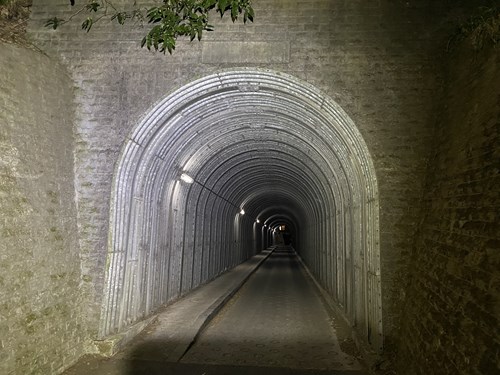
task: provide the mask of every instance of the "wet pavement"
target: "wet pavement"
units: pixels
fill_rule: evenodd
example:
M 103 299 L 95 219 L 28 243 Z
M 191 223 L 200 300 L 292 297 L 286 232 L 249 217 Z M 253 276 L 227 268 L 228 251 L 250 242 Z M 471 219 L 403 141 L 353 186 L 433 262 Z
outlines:
M 282 247 L 274 250 L 265 261 L 256 263 L 256 270 L 239 290 L 212 319 L 209 324 L 193 336 L 191 341 L 177 338 L 165 332 L 168 316 L 161 313 L 156 323 L 152 325 L 123 351 L 114 357 L 106 359 L 89 356 L 83 358 L 73 367 L 63 374 L 67 375 L 98 374 L 108 375 L 171 374 L 195 374 L 199 375 L 222 374 L 242 374 L 299 375 L 315 374 L 360 375 L 367 374 L 356 357 L 357 353 L 350 338 L 349 329 L 341 326 L 340 320 L 334 316 L 323 301 L 317 288 L 305 271 L 293 250 Z M 177 324 L 176 329 L 182 333 L 182 324 Z M 203 296 L 203 287 L 197 291 Z

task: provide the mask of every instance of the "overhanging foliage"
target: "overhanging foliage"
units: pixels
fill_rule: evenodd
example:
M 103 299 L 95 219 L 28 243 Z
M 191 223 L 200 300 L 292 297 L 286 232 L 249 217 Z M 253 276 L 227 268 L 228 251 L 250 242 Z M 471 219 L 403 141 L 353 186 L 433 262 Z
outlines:
M 213 31 L 213 26 L 208 23 L 208 13 L 213 10 L 219 13 L 221 17 L 229 13 L 234 23 L 241 15 L 244 22 L 253 21 L 254 13 L 250 0 L 162 0 L 160 5 L 149 8 L 139 8 L 134 1 L 132 11 L 120 11 L 110 0 L 88 0 L 84 5 L 80 7 L 67 19 L 53 17 L 46 22 L 45 26 L 55 29 L 64 24 L 69 22 L 76 16 L 83 13 L 89 14 L 81 24 L 83 30 L 89 32 L 94 24 L 105 18 L 122 25 L 130 21 L 138 22 L 142 24 L 147 22 L 151 27 L 142 40 L 141 46 L 161 52 L 169 52 L 171 55 L 175 48 L 177 39 L 181 37 L 188 37 L 191 41 L 195 39 L 201 40 L 204 31 Z

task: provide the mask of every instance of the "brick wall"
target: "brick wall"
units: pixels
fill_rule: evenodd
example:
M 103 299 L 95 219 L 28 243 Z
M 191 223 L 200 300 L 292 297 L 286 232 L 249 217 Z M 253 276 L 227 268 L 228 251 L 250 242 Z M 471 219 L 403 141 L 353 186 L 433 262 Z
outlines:
M 204 43 L 179 43 L 174 56 L 150 53 L 139 48 L 144 29 L 122 29 L 116 25 L 97 24 L 89 34 L 82 33 L 77 23 L 57 31 L 45 29 L 41 26 L 49 15 L 66 16 L 70 6 L 57 0 L 51 0 L 42 5 L 35 2 L 30 30 L 37 43 L 49 53 L 60 56 L 69 68 L 79 88 L 76 99 L 78 105 L 76 135 L 76 187 L 78 194 L 79 226 L 84 278 L 89 293 L 93 294 L 93 306 L 90 310 L 93 332 L 97 327 L 103 288 L 111 181 L 120 148 L 129 130 L 140 121 L 154 104 L 184 84 L 216 71 L 239 66 L 267 68 L 291 74 L 316 86 L 339 103 L 349 114 L 361 131 L 373 156 L 378 175 L 381 200 L 381 235 L 384 327 L 389 341 L 398 324 L 400 302 L 404 297 L 402 282 L 407 258 L 410 252 L 422 188 L 431 127 L 429 120 L 433 109 L 432 97 L 439 83 L 434 65 L 435 57 L 429 53 L 441 40 L 432 35 L 436 19 L 442 11 L 436 1 L 405 2 L 385 0 L 368 3 L 360 0 L 255 1 L 256 23 L 245 26 L 214 18 L 215 32 L 206 34 Z M 261 43 L 259 51 L 280 50 L 280 59 L 272 54 L 250 54 L 238 61 L 223 49 L 254 48 L 248 43 Z M 218 49 L 220 58 L 216 60 L 210 52 L 212 48 Z
M 500 200 L 500 91 L 500 54 L 498 49 L 490 48 L 479 53 L 473 52 L 466 42 L 450 58 L 448 69 L 448 83 L 439 118 L 433 155 L 429 168 L 423 215 L 411 268 L 411 274 L 401 336 L 400 374 L 494 374 L 500 372 L 499 352 L 500 344 L 499 320 L 500 314 L 500 212 L 498 204 Z
M 41 53 L 6 44 L 0 44 L 0 336 L 0 374 L 47 374 L 56 373 L 76 360 L 84 351 L 85 333 L 81 310 L 83 303 L 80 294 L 80 263 L 78 255 L 75 201 L 73 179 L 73 110 L 71 81 L 63 68 Z
M 183 85 L 210 73 L 237 66 L 267 68 L 291 74 L 317 86 L 341 105 L 358 126 L 372 154 L 380 187 L 382 285 L 384 328 L 388 345 L 397 340 L 401 346 L 401 374 L 489 373 L 494 363 L 492 347 L 499 347 L 491 327 L 497 327 L 498 305 L 493 296 L 498 295 L 497 253 L 498 215 L 493 208 L 498 199 L 498 171 L 491 162 L 498 159 L 498 135 L 493 116 L 498 116 L 498 98 L 491 94 L 495 89 L 494 56 L 471 64 L 470 57 L 456 56 L 462 62 L 451 70 L 445 105 L 438 100 L 443 77 L 436 65 L 447 41 L 442 29 L 443 2 L 431 0 L 408 1 L 324 0 L 255 0 L 256 23 L 245 26 L 214 18 L 216 29 L 201 43 L 179 43 L 174 56 L 155 54 L 138 48 L 144 29 L 130 29 L 104 23 L 95 25 L 90 34 L 82 33 L 77 22 L 56 31 L 42 28 L 46 18 L 56 15 L 66 18 L 71 7 L 63 0 L 50 0 L 34 3 L 30 33 L 41 49 L 62 59 L 76 84 L 75 163 L 78 222 L 75 236 L 75 212 L 72 204 L 70 128 L 71 116 L 66 110 L 70 93 L 64 74 L 43 55 L 27 56 L 16 48 L 2 53 L 1 100 L 12 110 L 3 111 L 0 145 L 5 148 L 0 188 L 11 198 L 0 201 L 11 209 L 14 220 L 5 220 L 1 235 L 12 238 L 1 243 L 2 269 L 0 281 L 9 288 L 2 295 L 2 345 L 0 366 L 44 373 L 72 361 L 83 347 L 77 340 L 87 336 L 77 324 L 83 324 L 92 338 L 96 335 L 103 290 L 112 177 L 120 148 L 128 133 L 156 103 Z M 415 253 L 411 257 L 421 207 L 427 163 L 434 137 L 440 139 L 429 172 L 426 208 Z M 434 136 L 435 113 L 442 108 L 448 108 L 440 118 L 438 137 Z M 259 53 L 237 56 L 230 53 L 233 48 L 253 49 Z M 85 305 L 87 320 L 82 323 L 79 307 Z M 38 87 L 27 94 L 22 87 Z M 18 70 L 7 76 L 6 67 Z M 59 362 L 48 365 L 47 356 Z M 42 319 L 45 310 L 52 319 Z M 21 166 L 31 170 L 21 174 Z M 51 322 L 66 322 L 55 327 Z

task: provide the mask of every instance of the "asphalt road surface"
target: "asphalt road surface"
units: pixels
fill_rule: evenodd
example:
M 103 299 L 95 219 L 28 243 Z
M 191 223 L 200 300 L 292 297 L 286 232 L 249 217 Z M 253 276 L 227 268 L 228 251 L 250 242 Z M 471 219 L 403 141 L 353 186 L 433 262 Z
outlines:
M 198 308 L 198 302 L 205 299 L 212 304 L 215 297 L 211 294 L 223 289 L 220 283 L 227 279 L 222 278 L 210 287 L 204 286 L 182 302 L 175 303 L 165 313 L 160 313 L 158 319 L 121 352 L 109 359 L 96 356 L 84 356 L 63 375 L 270 375 L 367 375 L 356 358 L 356 350 L 350 335 L 350 330 L 323 301 L 317 288 L 304 269 L 296 255 L 289 247 L 279 247 L 269 256 L 199 335 L 191 346 L 179 346 L 179 337 L 186 336 L 189 344 L 196 335 L 189 332 L 188 312 L 202 312 L 206 307 Z M 179 311 L 184 312 L 172 327 L 171 312 L 178 315 Z M 184 305 L 188 308 L 187 312 L 179 307 Z
M 339 343 L 333 324 L 332 318 L 325 307 L 314 284 L 304 270 L 294 252 L 290 249 L 283 247 L 274 251 L 204 331 L 180 362 L 185 363 L 249 366 L 262 366 L 300 369 L 335 370 L 362 370 L 360 364 L 352 354 L 343 352 Z

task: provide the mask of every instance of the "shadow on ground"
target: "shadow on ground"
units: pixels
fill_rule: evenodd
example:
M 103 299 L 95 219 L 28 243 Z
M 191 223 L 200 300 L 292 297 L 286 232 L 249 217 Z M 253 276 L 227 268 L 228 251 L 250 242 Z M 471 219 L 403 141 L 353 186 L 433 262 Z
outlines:
M 260 366 L 252 365 L 248 366 L 174 362 L 163 360 L 168 356 L 164 351 L 164 345 L 158 341 L 144 342 L 127 353 L 120 353 L 112 358 L 106 358 L 90 355 L 84 356 L 72 367 L 65 371 L 62 375 L 231 375 L 315 375 L 366 375 L 367 373 L 359 371 L 340 370 L 304 369 L 277 367 L 271 367 L 264 363 Z
M 210 296 L 205 289 L 199 288 L 198 300 L 208 303 L 198 307 L 196 298 L 172 305 L 171 309 L 158 315 L 158 319 L 127 345 L 122 351 L 112 358 L 84 357 L 63 375 L 149 375 L 162 374 L 197 375 L 251 374 L 288 375 L 366 375 L 361 358 L 351 337 L 351 330 L 329 305 L 305 272 L 295 254 L 291 250 L 276 248 L 241 288 L 241 277 L 237 275 L 230 294 L 232 298 L 217 312 L 215 317 L 201 325 L 192 324 L 201 314 L 210 309 L 222 286 L 218 284 Z

